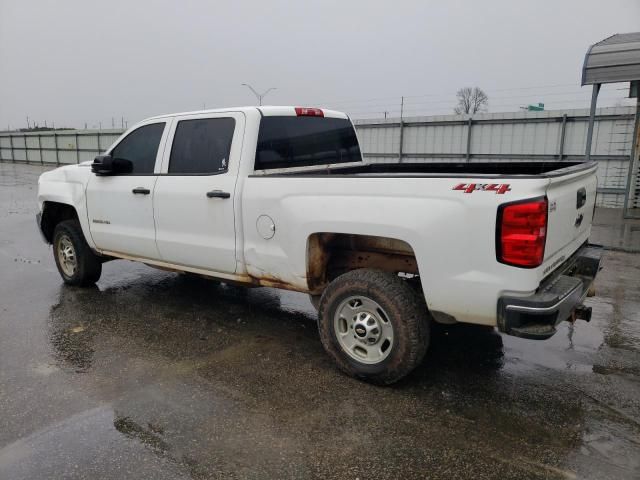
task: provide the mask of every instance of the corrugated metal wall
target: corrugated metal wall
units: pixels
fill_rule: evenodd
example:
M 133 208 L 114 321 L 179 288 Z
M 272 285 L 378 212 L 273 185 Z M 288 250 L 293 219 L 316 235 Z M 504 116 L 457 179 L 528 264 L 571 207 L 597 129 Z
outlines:
M 580 110 L 479 114 L 472 117 L 457 115 L 403 118 L 402 127 L 399 119 L 369 120 L 359 120 L 355 121 L 365 158 L 371 162 L 448 162 L 555 161 L 560 160 L 581 161 L 584 157 L 589 109 Z M 598 108 L 594 130 L 592 160 L 598 161 L 598 206 L 622 208 L 632 143 L 634 123 L 634 107 Z
M 123 130 L 114 129 L 112 130 L 65 130 L 24 133 L 19 132 L 11 133 L 0 133 L 0 161 L 12 161 L 49 164 L 71 164 L 93 159 L 97 153 L 105 151 L 121 134 Z
M 404 118 L 401 124 L 400 119 L 355 120 L 364 157 L 371 162 L 436 162 L 519 161 L 582 160 L 586 141 L 588 109 L 581 110 L 479 114 L 471 117 L 456 115 Z M 89 130 L 0 134 L 0 160 L 50 164 L 67 164 L 90 160 L 98 153 L 107 149 L 123 131 L 118 129 L 97 131 Z M 634 107 L 599 108 L 594 131 L 592 159 L 598 161 L 598 206 L 622 208 L 633 135 Z

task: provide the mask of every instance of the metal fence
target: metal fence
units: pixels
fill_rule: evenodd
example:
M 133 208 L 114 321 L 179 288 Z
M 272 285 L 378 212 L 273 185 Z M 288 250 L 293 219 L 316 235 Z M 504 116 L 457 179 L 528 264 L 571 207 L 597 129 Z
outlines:
M 371 162 L 430 162 L 583 161 L 587 130 L 588 110 L 580 110 L 481 114 L 471 117 L 455 115 L 367 120 L 355 120 L 364 157 Z M 108 130 L 85 130 L 1 133 L 0 138 L 0 161 L 8 161 L 60 165 L 90 160 L 98 153 L 105 151 L 122 132 L 121 128 Z M 596 119 L 591 160 L 598 161 L 598 205 L 606 207 L 623 207 L 634 129 L 634 107 L 616 107 L 599 109 Z M 631 179 L 631 198 L 640 201 L 640 180 L 636 171 Z
M 121 134 L 124 130 L 118 129 L 108 130 L 67 130 L 32 132 L 26 133 L 22 132 L 0 133 L 0 161 L 8 161 L 60 165 L 77 163 L 91 159 L 97 154 L 106 150 Z
M 493 113 L 476 115 L 472 117 L 456 115 L 386 119 L 355 121 L 364 155 L 369 162 L 463 162 L 546 161 L 580 161 L 584 159 L 589 110 L 585 109 L 561 111 Z M 591 159 L 598 162 L 598 206 L 619 208 L 623 206 L 634 130 L 634 107 L 614 107 L 599 109 L 596 117 Z

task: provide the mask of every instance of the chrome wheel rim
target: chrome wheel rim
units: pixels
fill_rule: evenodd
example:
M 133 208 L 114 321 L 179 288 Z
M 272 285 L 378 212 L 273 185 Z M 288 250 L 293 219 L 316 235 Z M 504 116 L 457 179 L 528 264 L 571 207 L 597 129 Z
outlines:
M 365 296 L 358 295 L 349 297 L 340 303 L 334 316 L 334 332 L 340 346 L 350 357 L 364 364 L 378 364 L 388 357 L 393 347 L 394 331 L 389 317 L 381 306 L 376 302 Z
M 59 264 L 64 274 L 69 277 L 72 277 L 75 273 L 77 269 L 77 258 L 73 244 L 70 238 L 66 235 L 62 235 L 59 239 L 57 247 L 57 253 Z

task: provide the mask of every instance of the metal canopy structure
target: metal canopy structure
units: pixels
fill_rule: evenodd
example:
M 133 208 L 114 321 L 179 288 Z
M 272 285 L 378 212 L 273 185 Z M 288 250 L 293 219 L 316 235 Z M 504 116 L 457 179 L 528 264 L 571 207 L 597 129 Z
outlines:
M 624 82 L 636 80 L 640 80 L 640 32 L 613 35 L 591 46 L 586 54 L 582 72 L 582 86 L 606 83 Z
M 585 157 L 586 161 L 590 161 L 593 132 L 598 93 L 602 84 L 607 83 L 632 82 L 631 93 L 635 90 L 637 100 L 636 107 L 634 131 L 632 142 L 624 204 L 624 217 L 631 217 L 629 199 L 632 188 L 634 188 L 634 198 L 640 191 L 640 185 L 632 185 L 640 182 L 638 154 L 639 149 L 640 97 L 637 93 L 640 82 L 640 32 L 616 34 L 590 46 L 585 56 L 582 72 L 582 85 L 593 85 L 589 123 L 587 134 Z M 637 186 L 639 192 L 635 191 Z

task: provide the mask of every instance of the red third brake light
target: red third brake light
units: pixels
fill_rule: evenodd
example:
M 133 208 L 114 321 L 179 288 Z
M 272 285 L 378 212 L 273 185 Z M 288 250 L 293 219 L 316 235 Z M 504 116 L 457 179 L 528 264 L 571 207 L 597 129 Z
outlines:
M 548 209 L 547 198 L 502 205 L 498 209 L 496 242 L 497 258 L 499 262 L 520 267 L 533 268 L 542 264 L 545 250 Z
M 324 117 L 324 114 L 322 110 L 318 108 L 299 107 L 295 107 L 295 111 L 297 116 L 307 116 Z

